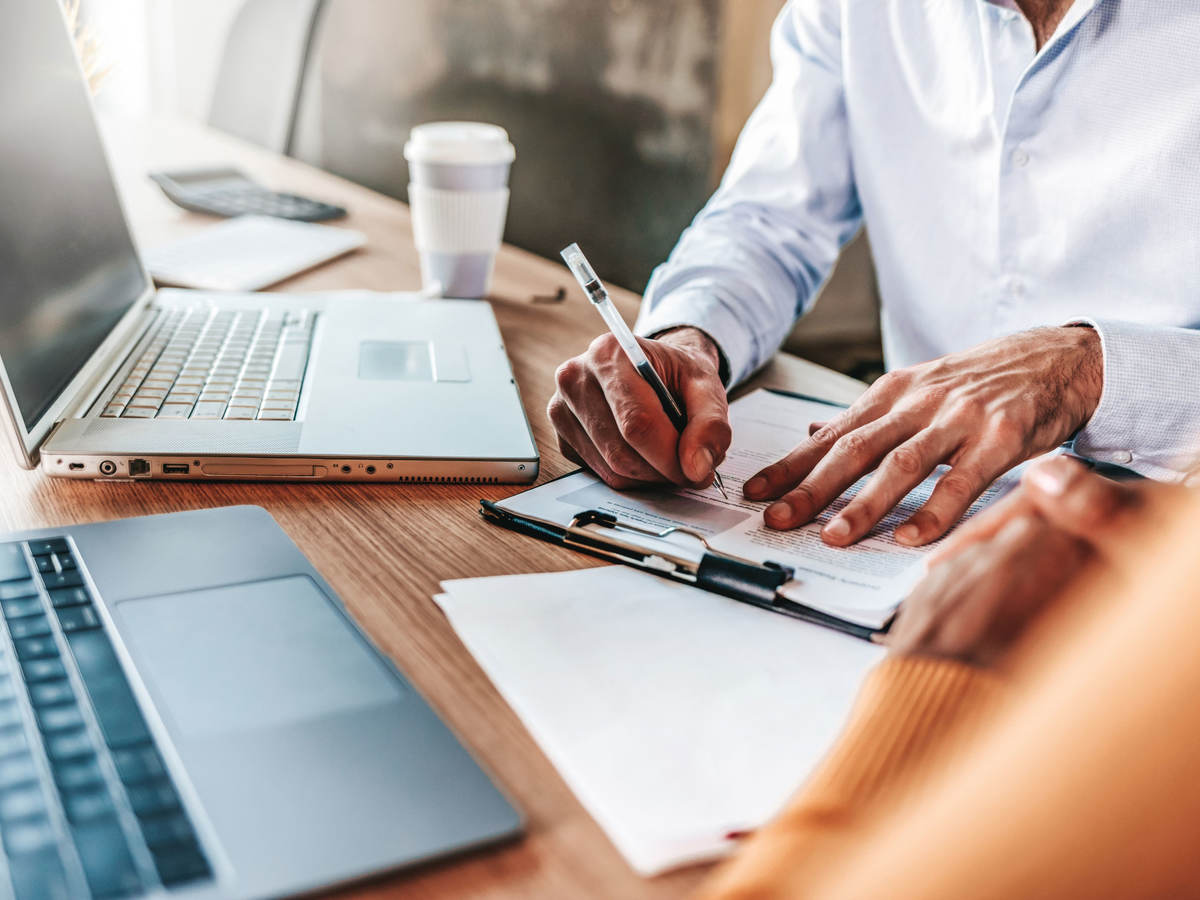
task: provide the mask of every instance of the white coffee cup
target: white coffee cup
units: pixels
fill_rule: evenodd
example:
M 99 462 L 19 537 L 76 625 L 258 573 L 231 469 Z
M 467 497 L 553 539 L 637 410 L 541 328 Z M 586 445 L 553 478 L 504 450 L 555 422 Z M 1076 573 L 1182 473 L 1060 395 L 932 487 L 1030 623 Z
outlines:
M 509 200 L 508 177 L 516 152 L 503 128 L 490 124 L 466 122 L 438 122 L 415 126 L 403 151 L 410 168 L 409 198 L 416 246 L 419 253 L 424 292 L 435 297 L 480 298 L 488 293 L 495 257 L 502 242 Z

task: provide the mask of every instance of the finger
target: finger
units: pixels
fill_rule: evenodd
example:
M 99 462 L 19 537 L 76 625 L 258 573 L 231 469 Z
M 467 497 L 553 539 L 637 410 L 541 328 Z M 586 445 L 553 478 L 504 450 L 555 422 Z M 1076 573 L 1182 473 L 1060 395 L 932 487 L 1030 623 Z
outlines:
M 955 449 L 955 440 L 945 431 L 925 430 L 888 453 L 868 482 L 836 517 L 826 525 L 822 532 L 823 540 L 836 546 L 845 546 L 853 543 L 866 535 L 943 461 Z
M 927 565 L 933 568 L 955 557 L 971 546 L 991 540 L 1010 521 L 1020 515 L 1026 515 L 1035 510 L 1026 490 L 1015 490 L 955 530 L 927 556 Z
M 688 418 L 688 422 L 678 441 L 678 458 L 683 474 L 692 484 L 706 486 L 712 482 L 716 467 L 723 460 L 731 442 L 732 434 L 728 414 L 728 404 L 725 389 L 718 378 L 697 378 L 684 380 L 681 391 Z
M 1079 462 L 1063 457 L 1057 457 L 1030 467 L 1023 480 L 1031 502 L 1048 520 L 1067 532 L 1080 537 L 1091 537 L 1128 511 L 1138 506 L 1140 494 L 1132 487 L 1112 481 L 1089 471 Z
M 598 366 L 599 383 L 621 437 L 637 454 L 654 468 L 660 477 L 677 484 L 687 483 L 680 466 L 678 455 L 679 434 L 664 411 L 658 397 L 650 386 L 640 376 L 623 353 Z
M 866 473 L 872 470 L 891 449 L 911 436 L 915 427 L 903 416 L 891 416 L 870 423 L 847 434 L 838 440 L 828 453 L 802 482 L 766 510 L 764 520 L 769 527 L 780 529 L 793 528 L 810 521 Z
M 594 379 L 587 379 L 569 394 L 563 394 L 562 398 L 593 446 L 611 471 L 621 478 L 647 483 L 660 482 L 663 476 L 627 442 L 621 432 L 599 382 Z
M 896 542 L 909 546 L 921 546 L 941 537 L 957 522 L 994 479 L 1007 470 L 1008 465 L 998 466 L 981 459 L 979 454 L 967 454 L 939 479 L 926 503 L 895 530 Z
M 587 434 L 561 397 L 556 396 L 550 403 L 547 412 L 558 433 L 561 446 L 566 445 L 574 451 L 574 458 L 590 469 L 609 486 L 621 490 L 642 486 L 645 483 L 618 475 L 613 471 L 593 444 Z
M 776 499 L 802 482 L 819 462 L 843 436 L 879 418 L 890 405 L 890 401 L 886 406 L 869 394 L 845 412 L 813 433 L 810 438 L 782 459 L 762 470 L 745 483 L 743 490 L 745 497 L 752 500 Z

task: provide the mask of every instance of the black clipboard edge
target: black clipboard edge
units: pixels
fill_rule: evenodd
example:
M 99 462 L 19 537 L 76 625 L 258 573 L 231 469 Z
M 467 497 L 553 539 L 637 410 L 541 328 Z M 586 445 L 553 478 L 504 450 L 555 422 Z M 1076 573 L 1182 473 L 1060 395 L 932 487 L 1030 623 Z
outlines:
M 740 593 L 728 588 L 693 584 L 707 591 L 772 612 L 820 626 L 869 642 L 874 642 L 889 629 L 890 621 L 878 630 L 835 617 L 791 600 L 783 599 L 773 603 L 763 601 L 747 593 Z M 487 521 L 511 531 L 565 547 L 566 530 L 505 511 L 492 501 L 480 500 L 480 514 Z M 628 555 L 619 548 L 598 541 L 592 541 L 577 535 L 570 544 L 569 549 L 609 562 L 629 564 L 638 569 L 676 583 L 688 583 L 659 570 L 637 566 L 632 555 Z

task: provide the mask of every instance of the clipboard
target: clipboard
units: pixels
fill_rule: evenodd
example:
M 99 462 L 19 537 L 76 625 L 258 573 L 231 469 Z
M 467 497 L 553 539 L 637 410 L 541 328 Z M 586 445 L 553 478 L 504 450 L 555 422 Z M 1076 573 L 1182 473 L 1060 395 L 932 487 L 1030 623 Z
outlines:
M 484 519 L 503 528 L 612 562 L 620 563 L 775 613 L 829 628 L 866 641 L 876 641 L 891 628 L 891 617 L 879 628 L 873 628 L 826 613 L 783 596 L 779 591 L 795 579 L 793 568 L 770 562 L 759 563 L 712 551 L 703 535 L 681 528 L 655 530 L 618 520 L 614 515 L 596 510 L 581 510 L 566 527 L 509 512 L 491 501 L 480 500 L 480 512 Z M 681 545 L 678 553 L 657 552 L 621 538 L 623 533 L 665 541 L 675 535 L 685 535 L 699 543 L 698 552 L 689 553 L 687 547 Z
M 788 598 L 781 591 L 796 578 L 793 568 L 772 562 L 761 563 L 714 551 L 702 534 L 679 527 L 657 530 L 619 520 L 615 515 L 594 509 L 579 511 L 567 526 L 511 512 L 490 501 L 480 500 L 480 512 L 484 519 L 500 527 L 612 562 L 623 564 L 775 613 L 819 625 L 867 641 L 876 641 L 890 629 L 894 614 L 878 628 L 842 618 Z M 695 542 L 691 550 L 681 544 L 675 552 L 651 551 L 626 537 L 651 538 L 663 543 L 679 534 Z M 779 395 L 821 403 L 837 409 L 846 409 L 843 405 L 787 390 L 767 389 Z

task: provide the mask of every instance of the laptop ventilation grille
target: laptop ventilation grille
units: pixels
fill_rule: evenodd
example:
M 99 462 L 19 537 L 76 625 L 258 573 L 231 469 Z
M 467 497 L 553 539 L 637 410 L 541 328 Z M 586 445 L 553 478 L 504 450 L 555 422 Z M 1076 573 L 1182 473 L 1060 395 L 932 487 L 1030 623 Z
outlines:
M 494 477 L 449 477 L 427 476 L 401 476 L 399 480 L 401 483 L 420 484 L 500 484 L 499 479 Z

